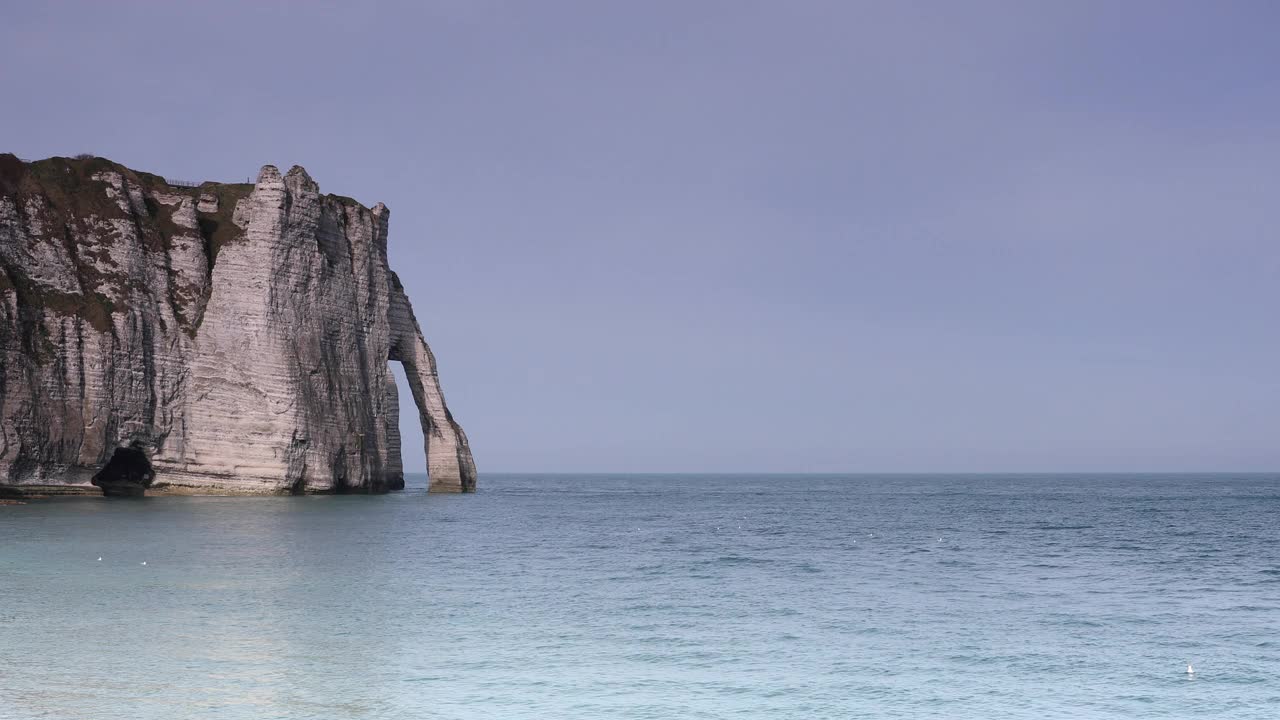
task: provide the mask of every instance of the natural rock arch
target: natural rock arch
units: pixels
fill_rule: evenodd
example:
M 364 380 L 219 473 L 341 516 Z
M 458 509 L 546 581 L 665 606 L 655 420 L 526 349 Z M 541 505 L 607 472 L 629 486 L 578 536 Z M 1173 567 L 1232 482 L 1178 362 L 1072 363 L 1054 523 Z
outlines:
M 447 408 L 439 382 L 435 358 L 427 344 L 397 275 L 390 271 L 391 292 L 388 312 L 390 329 L 390 347 L 389 360 L 401 362 L 419 415 L 423 433 L 430 492 L 475 492 L 476 471 L 466 435 Z M 394 379 L 389 372 L 390 392 L 394 392 Z M 400 483 L 403 487 L 403 469 L 399 467 Z M 399 466 L 399 452 L 391 454 Z M 395 441 L 398 450 L 399 436 L 397 427 Z M 397 416 L 389 422 L 398 422 Z

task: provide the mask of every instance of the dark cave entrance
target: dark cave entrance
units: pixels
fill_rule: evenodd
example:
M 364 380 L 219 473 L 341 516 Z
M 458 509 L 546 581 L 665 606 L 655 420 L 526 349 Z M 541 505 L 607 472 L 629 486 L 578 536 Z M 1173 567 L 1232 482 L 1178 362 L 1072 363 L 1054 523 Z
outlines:
M 92 484 L 101 488 L 105 496 L 142 496 L 154 478 L 154 471 L 144 451 L 136 443 L 128 447 L 117 448 L 108 462 L 91 480 Z

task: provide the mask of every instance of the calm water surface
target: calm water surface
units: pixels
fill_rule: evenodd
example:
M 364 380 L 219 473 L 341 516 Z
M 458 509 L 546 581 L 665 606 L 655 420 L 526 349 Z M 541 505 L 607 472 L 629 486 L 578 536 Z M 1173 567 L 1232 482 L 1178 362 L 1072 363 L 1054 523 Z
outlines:
M 61 499 L 0 508 L 0 718 L 567 718 L 1280 718 L 1280 475 L 1080 476 L 484 476 L 475 496 L 428 496 L 420 490 L 374 497 Z

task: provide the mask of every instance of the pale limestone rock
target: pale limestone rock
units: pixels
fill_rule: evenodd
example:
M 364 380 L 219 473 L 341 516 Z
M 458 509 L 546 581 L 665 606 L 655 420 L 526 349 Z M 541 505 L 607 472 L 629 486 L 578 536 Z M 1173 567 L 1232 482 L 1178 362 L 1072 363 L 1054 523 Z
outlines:
M 471 491 L 476 475 L 466 437 L 445 406 L 434 363 L 401 284 L 386 264 L 388 212 L 380 203 L 371 210 L 345 199 L 324 195 L 300 166 L 283 175 L 266 165 L 254 185 L 208 185 L 188 191 L 99 159 L 80 161 L 56 159 L 28 165 L 0 154 L 0 486 L 99 485 L 125 495 L 141 483 L 202 492 L 289 492 L 378 491 L 403 487 L 397 400 L 388 360 L 403 361 L 424 430 L 432 491 Z
M 384 425 L 386 433 L 386 472 L 389 489 L 404 489 L 404 475 L 401 451 L 401 435 L 399 427 L 399 393 L 394 376 L 389 373 L 387 377 Z
M 202 213 L 214 213 L 218 211 L 219 207 L 219 202 L 216 194 L 205 192 L 200 195 L 197 206 L 198 211 Z
M 476 473 L 466 434 L 454 420 L 445 403 L 439 382 L 435 358 L 424 338 L 399 279 L 394 272 L 389 272 L 392 294 L 390 300 L 391 337 L 390 358 L 402 362 L 421 419 L 431 490 L 446 492 L 473 492 Z M 375 212 L 387 213 L 380 203 Z

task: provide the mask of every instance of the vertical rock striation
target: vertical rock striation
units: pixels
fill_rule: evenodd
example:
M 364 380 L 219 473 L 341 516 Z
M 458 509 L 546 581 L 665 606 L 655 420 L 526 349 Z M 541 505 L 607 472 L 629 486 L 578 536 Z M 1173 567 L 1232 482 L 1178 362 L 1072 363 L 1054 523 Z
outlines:
M 403 487 L 397 397 L 388 360 L 402 361 L 423 423 L 431 490 L 465 492 L 475 488 L 475 469 L 465 435 L 444 404 L 435 364 L 402 286 L 387 264 L 388 210 L 380 203 L 370 210 L 349 199 L 324 194 L 300 166 L 283 175 L 266 165 L 253 185 L 204 184 L 198 188 L 179 187 L 99 158 L 26 162 L 0 154 L 0 486 L 12 488 L 85 488 L 92 481 L 113 494 L 137 494 L 147 487 L 198 492 L 374 492 Z

